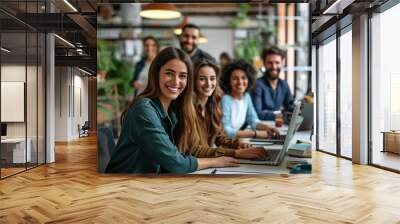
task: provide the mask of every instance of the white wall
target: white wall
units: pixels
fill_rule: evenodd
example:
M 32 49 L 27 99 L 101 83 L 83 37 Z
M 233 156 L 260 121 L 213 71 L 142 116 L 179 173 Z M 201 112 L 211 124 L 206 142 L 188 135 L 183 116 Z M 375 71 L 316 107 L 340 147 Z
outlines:
M 36 73 L 36 67 L 31 66 L 25 67 L 25 65 L 2 65 L 1 70 L 1 81 L 11 81 L 26 82 L 25 78 L 26 74 L 26 68 L 28 73 L 29 74 Z M 7 137 L 25 137 L 25 122 L 7 122 Z M 27 105 L 32 107 L 32 106 L 36 107 L 36 88 L 32 89 L 33 88 L 27 88 L 28 92 L 27 93 Z M 34 121 L 36 122 L 36 113 L 27 113 L 28 122 Z M 36 85 L 36 81 L 29 80 L 29 85 Z M 35 127 L 31 124 L 27 127 L 36 129 L 36 124 Z M 34 105 L 29 105 L 33 100 L 35 103 Z M 1 110 L 8 110 L 8 108 L 1 108 Z M 30 133 L 28 129 L 28 137 Z
M 88 78 L 85 76 L 80 76 L 84 74 L 75 69 L 74 81 L 73 86 L 74 84 L 74 93 L 73 91 L 74 96 L 72 96 L 74 100 L 74 104 L 73 102 L 74 107 L 72 110 L 72 118 L 73 116 L 72 123 L 72 130 L 71 135 L 75 138 L 79 135 L 77 127 L 79 123 L 81 127 L 85 122 L 86 121 L 88 121 Z
M 2 65 L 1 68 L 1 80 L 4 81 L 20 81 L 25 82 L 26 67 L 21 65 Z M 7 137 L 25 137 L 25 123 L 23 122 L 10 122 L 12 123 L 7 123 Z M 7 110 L 7 108 L 1 108 L 1 110 Z
M 55 141 L 67 141 L 79 138 L 78 128 L 78 124 L 82 126 L 88 119 L 88 79 L 84 74 L 75 68 L 69 67 L 56 67 L 56 76 L 55 107 L 55 124 L 56 128 L 55 137 Z
M 56 67 L 55 70 L 55 141 L 66 141 L 68 138 L 68 123 L 67 125 L 69 115 L 68 110 L 68 102 L 69 98 L 68 93 L 69 92 L 68 87 L 69 83 L 68 68 L 66 67 Z

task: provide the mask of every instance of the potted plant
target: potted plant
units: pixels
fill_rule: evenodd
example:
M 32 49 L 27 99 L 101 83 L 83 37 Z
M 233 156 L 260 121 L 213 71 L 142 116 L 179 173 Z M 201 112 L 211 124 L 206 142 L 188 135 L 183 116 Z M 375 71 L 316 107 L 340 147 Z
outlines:
M 98 124 L 101 126 L 113 127 L 114 131 L 114 136 L 118 136 L 120 129 L 120 124 L 119 120 L 122 112 L 131 99 L 133 92 L 133 88 L 130 84 L 132 79 L 133 69 L 132 63 L 122 59 L 117 59 L 114 54 L 117 49 L 110 43 L 103 40 L 98 40 L 98 53 L 97 57 L 98 79 L 101 78 L 98 82 L 97 89 L 98 95 L 97 99 L 98 117 Z
M 259 60 L 260 52 L 263 47 L 267 47 L 273 43 L 276 32 L 275 27 L 270 26 L 263 20 L 257 20 L 257 30 L 253 32 L 247 31 L 247 38 L 239 40 L 235 46 L 234 55 L 235 53 L 235 58 L 241 58 L 247 61 L 252 64 L 257 64 L 256 61 Z M 246 29 L 252 23 L 248 17 L 249 5 L 248 3 L 241 3 L 238 13 L 238 17 L 231 20 L 230 23 L 231 27 L 235 29 L 239 28 Z
M 106 79 L 107 75 L 107 72 L 115 67 L 112 60 L 113 56 L 114 47 L 111 44 L 104 40 L 98 40 L 97 43 L 97 67 L 98 81 L 102 81 Z

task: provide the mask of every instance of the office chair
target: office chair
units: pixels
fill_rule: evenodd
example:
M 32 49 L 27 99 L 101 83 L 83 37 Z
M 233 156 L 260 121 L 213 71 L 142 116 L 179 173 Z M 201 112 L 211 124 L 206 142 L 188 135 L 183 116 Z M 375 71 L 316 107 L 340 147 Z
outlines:
M 80 125 L 78 124 L 79 138 L 82 137 L 87 137 L 89 134 L 90 125 L 88 124 L 90 124 L 89 121 L 85 121 L 85 122 L 80 128 Z
M 102 127 L 98 129 L 97 134 L 98 157 L 97 159 L 98 165 L 98 172 L 103 173 L 104 173 L 115 147 L 115 142 L 113 134 L 111 129 L 107 127 Z
M 84 131 L 88 131 L 90 128 L 90 127 L 89 123 L 90 125 L 89 121 L 85 121 L 84 125 L 80 128 Z

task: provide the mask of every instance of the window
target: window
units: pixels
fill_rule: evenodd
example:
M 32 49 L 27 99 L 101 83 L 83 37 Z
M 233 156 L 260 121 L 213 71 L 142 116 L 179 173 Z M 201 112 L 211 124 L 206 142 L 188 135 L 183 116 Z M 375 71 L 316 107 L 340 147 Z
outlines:
M 371 59 L 371 102 L 371 119 L 372 155 L 372 163 L 378 165 L 393 169 L 400 170 L 400 155 L 385 151 L 383 143 L 383 132 L 394 130 L 400 130 L 400 102 L 399 98 L 400 92 L 400 70 L 398 58 L 398 54 L 400 51 L 400 46 L 398 41 L 400 38 L 400 32 L 396 28 L 400 19 L 400 5 L 397 5 L 379 14 L 374 15 L 371 19 L 371 29 L 372 33 L 371 42 L 372 46 Z
M 351 25 L 349 30 L 340 36 L 340 123 L 340 154 L 345 157 L 352 158 L 352 38 Z
M 318 115 L 319 113 L 318 122 L 318 149 L 328 152 L 337 154 L 336 153 L 336 105 L 336 42 L 335 35 L 325 43 L 319 46 L 318 51 L 318 88 L 317 86 L 318 94 Z

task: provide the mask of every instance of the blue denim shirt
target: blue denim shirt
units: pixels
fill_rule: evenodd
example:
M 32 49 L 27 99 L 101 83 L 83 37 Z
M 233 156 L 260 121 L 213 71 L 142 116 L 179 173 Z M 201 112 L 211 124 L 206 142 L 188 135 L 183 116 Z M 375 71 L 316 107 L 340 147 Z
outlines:
M 232 104 L 234 99 L 231 95 L 225 94 L 222 99 L 221 104 L 222 102 L 223 116 L 223 124 L 224 130 L 228 137 L 231 138 L 235 138 L 238 130 L 234 129 L 232 126 Z M 250 96 L 246 91 L 243 96 L 246 104 L 247 106 L 246 117 L 245 122 L 246 120 L 246 124 L 250 125 L 253 130 L 255 130 L 257 125 L 260 121 L 257 115 Z
M 109 163 L 105 172 L 114 173 L 189 173 L 197 170 L 197 158 L 195 157 L 181 154 L 174 142 L 173 134 L 177 121 L 175 113 L 171 111 L 167 114 L 164 110 L 159 99 L 142 98 L 130 108 L 126 114 L 117 146 L 112 155 Z
M 256 80 L 256 87 L 252 94 L 253 103 L 258 116 L 262 120 L 274 120 L 275 118 L 274 112 L 282 109 L 281 107 L 283 106 L 285 111 L 293 112 L 294 106 L 294 99 L 287 82 L 281 79 L 278 79 L 278 84 L 276 90 L 273 90 L 271 86 L 267 80 L 263 77 Z

